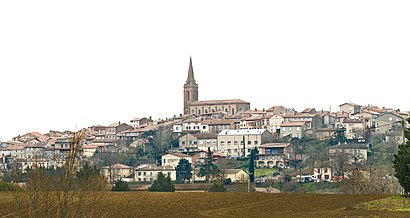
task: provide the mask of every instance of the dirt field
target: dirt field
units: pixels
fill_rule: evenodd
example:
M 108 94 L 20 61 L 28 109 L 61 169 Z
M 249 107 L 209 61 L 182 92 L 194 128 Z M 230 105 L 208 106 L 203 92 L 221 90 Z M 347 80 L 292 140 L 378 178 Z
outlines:
M 119 193 L 107 192 L 104 201 L 100 202 L 98 206 L 99 210 L 104 212 L 104 216 L 109 217 L 410 217 L 410 212 L 369 211 L 355 208 L 360 203 L 388 197 L 385 195 L 335 195 L 313 194 L 276 194 L 254 193 L 195 193 L 191 192 L 179 193 L 163 193 L 131 192 Z M 13 198 L 9 193 L 0 193 L 0 218 L 5 217 L 15 217 L 15 205 L 13 202 Z

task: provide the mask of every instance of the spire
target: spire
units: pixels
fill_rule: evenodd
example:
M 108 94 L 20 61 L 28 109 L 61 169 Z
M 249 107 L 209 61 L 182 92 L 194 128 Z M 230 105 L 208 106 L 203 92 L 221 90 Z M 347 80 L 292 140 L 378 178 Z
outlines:
M 192 63 L 192 59 L 190 56 L 190 62 L 189 66 L 188 75 L 186 83 L 188 85 L 196 85 L 196 84 L 193 71 Z

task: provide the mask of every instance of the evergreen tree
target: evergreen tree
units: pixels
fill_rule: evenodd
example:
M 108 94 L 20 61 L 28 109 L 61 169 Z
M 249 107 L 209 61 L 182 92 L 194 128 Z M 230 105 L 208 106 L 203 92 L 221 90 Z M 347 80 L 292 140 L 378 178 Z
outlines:
M 184 159 L 181 159 L 178 164 L 176 168 L 176 178 L 177 182 L 181 182 L 185 183 L 186 179 L 187 180 L 189 181 L 192 177 L 192 173 L 191 172 L 192 168 L 191 165 L 188 160 Z
M 405 137 L 407 140 L 406 142 L 398 146 L 398 153 L 394 155 L 393 168 L 394 166 L 395 172 L 395 176 L 399 181 L 400 184 L 404 189 L 405 196 L 410 194 L 410 128 L 406 128 L 404 132 Z M 410 123 L 410 118 L 408 120 Z
M 251 184 L 253 181 L 254 183 L 254 174 L 255 168 L 254 164 L 256 156 L 257 150 L 256 148 L 253 148 L 251 151 L 249 162 L 249 175 Z
M 112 191 L 129 191 L 129 187 L 127 182 L 119 180 L 117 180 L 114 184 L 112 188 Z
M 175 191 L 175 187 L 171 180 L 169 176 L 164 176 L 166 175 L 160 172 L 161 173 L 158 173 L 157 179 L 155 180 L 149 189 L 149 191 L 164 192 L 173 192 Z
M 205 164 L 201 165 L 200 169 L 198 173 L 198 176 L 202 177 L 205 176 L 206 178 L 206 182 L 210 182 L 210 178 L 214 178 L 218 176 L 220 173 L 218 166 L 216 166 L 213 162 L 214 160 L 212 156 L 212 153 L 209 147 L 208 148 L 208 152 Z

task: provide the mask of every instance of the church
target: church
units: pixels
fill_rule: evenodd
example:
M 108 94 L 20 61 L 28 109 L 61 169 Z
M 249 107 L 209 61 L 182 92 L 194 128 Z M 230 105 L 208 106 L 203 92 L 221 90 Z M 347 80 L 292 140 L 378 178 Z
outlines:
M 192 63 L 192 57 L 190 60 L 188 72 L 188 76 L 185 84 L 184 85 L 184 114 L 193 114 L 198 116 L 210 113 L 220 112 L 224 112 L 228 115 L 233 115 L 242 113 L 246 111 L 250 110 L 250 103 L 239 99 L 217 100 L 212 100 L 198 101 L 198 85 L 195 80 L 194 75 Z

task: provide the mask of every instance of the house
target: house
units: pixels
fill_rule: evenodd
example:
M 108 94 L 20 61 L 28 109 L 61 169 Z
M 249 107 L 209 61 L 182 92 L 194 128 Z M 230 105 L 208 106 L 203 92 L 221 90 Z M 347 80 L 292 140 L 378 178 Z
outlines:
M 235 130 L 224 130 L 219 133 L 217 137 L 217 145 L 218 143 L 217 151 L 218 151 L 224 154 L 228 157 L 243 157 L 247 156 L 250 152 L 252 148 L 258 147 L 262 144 L 273 142 L 273 136 L 268 130 L 264 129 L 239 129 Z
M 343 113 L 352 114 L 359 113 L 361 109 L 361 106 L 354 103 L 345 103 L 338 106 L 340 107 L 339 112 Z
M 319 168 L 314 168 L 313 171 L 314 178 L 317 178 L 317 182 L 323 182 L 321 181 L 331 182 L 332 178 L 332 168 L 330 167 L 317 167 Z
M 318 112 L 314 109 L 316 108 L 307 108 L 300 113 L 305 114 L 315 114 Z
M 98 144 L 89 144 L 87 145 L 83 145 L 83 155 L 85 158 L 89 158 L 93 156 L 95 153 L 98 147 L 99 147 Z
M 284 120 L 285 123 L 298 122 L 304 122 L 307 124 L 307 128 L 310 129 L 322 128 L 324 125 L 324 118 L 318 114 L 313 114 L 305 113 L 305 114 L 285 115 L 283 116 Z
M 284 123 L 284 119 L 283 116 L 276 114 L 274 115 L 272 115 L 269 119 L 269 125 L 268 130 L 273 133 L 278 132 L 276 131 L 280 130 L 280 125 Z
M 221 131 L 227 129 L 235 129 L 239 128 L 240 120 L 236 119 L 216 119 L 214 120 L 205 120 L 201 122 L 201 132 L 204 133 L 213 133 L 217 134 Z
M 355 119 L 344 119 L 343 124 L 343 128 L 345 128 L 345 135 L 347 139 L 356 139 L 360 137 L 364 137 L 365 129 L 365 125 L 363 120 Z
M 134 168 L 133 167 L 121 164 L 114 164 L 110 166 L 106 166 L 102 167 L 102 173 L 109 181 L 122 180 L 130 182 L 130 178 L 132 180 L 134 179 L 133 175 L 134 171 Z
M 271 168 L 280 166 L 284 166 L 287 159 L 288 161 L 290 153 L 288 149 L 289 143 L 267 143 L 260 146 L 259 147 L 259 153 L 257 154 L 256 163 L 256 167 L 261 168 L 267 167 Z
M 182 121 L 176 121 L 173 125 L 173 132 L 176 133 L 182 133 Z
M 233 182 L 247 182 L 248 180 L 248 175 L 244 170 L 240 169 L 225 169 L 224 171 L 223 169 L 224 176 L 225 174 L 225 179 L 229 179 Z
M 143 164 L 136 167 L 134 175 L 135 175 L 135 181 L 140 182 L 153 182 L 157 177 L 160 172 L 171 178 L 172 182 L 176 180 L 176 171 L 174 167 L 168 166 L 157 166 L 153 164 Z
M 344 119 L 348 119 L 349 118 L 349 114 L 343 112 L 341 113 L 333 113 L 329 114 L 329 118 L 330 120 L 329 124 L 335 128 L 343 128 L 343 123 Z
M 404 120 L 403 117 L 395 113 L 391 112 L 386 112 L 376 117 L 374 123 L 375 121 L 375 132 L 378 134 L 384 134 L 390 132 L 402 132 L 403 130 L 402 125 Z
M 333 146 L 329 148 L 328 149 L 330 157 L 330 162 L 336 163 L 337 162 L 343 162 L 349 164 L 361 164 L 366 163 L 367 159 L 368 148 L 367 145 L 363 144 L 338 144 L 340 145 Z
M 201 132 L 201 119 L 195 118 L 191 119 L 189 119 L 182 122 L 182 132 L 198 133 Z
M 130 121 L 130 123 L 132 127 L 132 128 L 137 129 L 135 128 L 140 128 L 141 126 L 150 124 L 152 122 L 151 119 L 149 119 L 145 117 L 141 117 L 139 118 L 135 118 Z
M 186 154 L 178 152 L 174 152 L 176 153 L 171 153 L 165 154 L 161 156 L 161 166 L 164 166 L 176 168 L 178 164 L 181 159 L 185 159 L 189 161 L 188 162 L 192 164 L 193 163 L 192 158 L 192 157 Z
M 278 115 L 291 114 L 295 114 L 295 111 L 291 109 L 286 108 L 282 106 L 272 106 L 272 107 L 266 110 L 268 116 L 269 115 Z
M 217 134 L 209 133 L 203 133 L 189 134 L 189 133 L 179 138 L 179 147 L 190 148 L 195 148 L 199 150 L 207 150 L 208 146 L 212 151 L 217 149 Z
M 240 129 L 262 129 L 262 116 L 253 116 L 249 117 L 243 118 L 240 120 Z
M 305 122 L 288 122 L 280 125 L 280 137 L 284 137 L 288 136 L 292 138 L 296 137 L 297 138 L 301 138 L 304 136 L 304 132 L 308 129 L 311 129 L 307 126 L 309 125 Z

